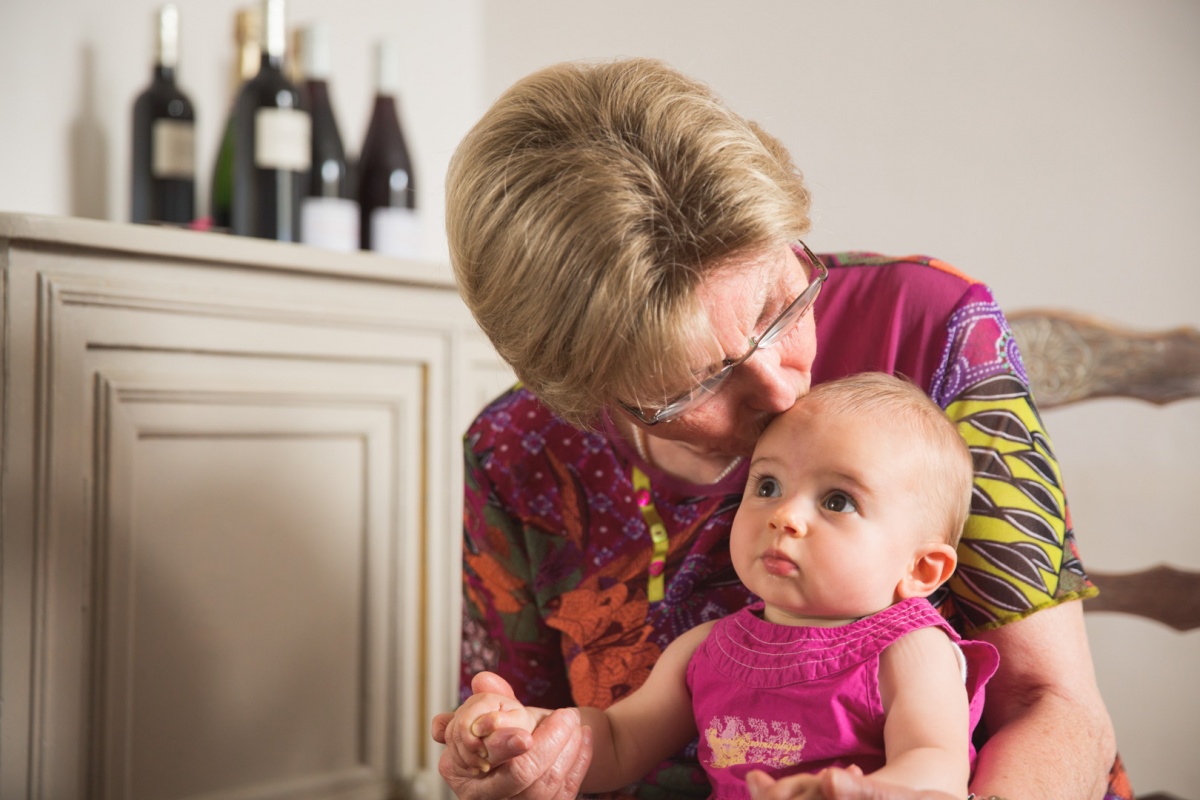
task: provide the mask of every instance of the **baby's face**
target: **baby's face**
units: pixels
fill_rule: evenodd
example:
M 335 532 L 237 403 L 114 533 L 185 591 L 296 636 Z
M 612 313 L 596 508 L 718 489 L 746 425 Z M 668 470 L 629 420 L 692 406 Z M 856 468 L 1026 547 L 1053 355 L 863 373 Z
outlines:
M 749 481 L 732 527 L 731 552 L 734 567 L 744 583 L 767 603 L 767 619 L 785 624 L 836 625 L 883 609 L 900 599 L 895 592 L 911 566 L 921 543 L 929 540 L 922 494 L 921 460 L 912 448 L 922 446 L 915 433 L 900 427 L 903 423 L 862 415 L 826 412 L 803 402 L 776 419 L 759 440 L 751 464 Z

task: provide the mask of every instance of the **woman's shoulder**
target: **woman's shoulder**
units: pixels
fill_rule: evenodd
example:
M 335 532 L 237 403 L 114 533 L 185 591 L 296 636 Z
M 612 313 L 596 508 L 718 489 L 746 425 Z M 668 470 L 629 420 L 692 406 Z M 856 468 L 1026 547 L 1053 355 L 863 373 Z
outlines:
M 835 293 L 839 289 L 845 293 L 871 292 L 875 294 L 890 294 L 902 292 L 906 302 L 918 302 L 928 305 L 951 306 L 958 303 L 964 295 L 979 291 L 988 292 L 987 287 L 980 281 L 947 262 L 928 255 L 891 256 L 867 251 L 846 251 L 822 255 L 822 259 L 830 269 L 830 287 Z
M 482 437 L 495 440 L 512 439 L 519 441 L 533 431 L 541 431 L 556 425 L 567 425 L 529 390 L 519 382 L 491 400 L 477 415 L 468 429 L 467 437 Z
M 984 284 L 940 260 L 926 256 L 891 257 L 862 251 L 821 256 L 830 268 L 827 289 L 819 296 L 815 310 L 819 348 L 813 376 L 821 382 L 859 371 L 875 370 L 904 374 L 929 390 L 940 372 L 945 369 L 945 359 L 953 354 L 947 343 L 953 341 L 958 330 L 980 314 L 1000 316 L 990 291 Z
M 947 262 L 929 255 L 915 254 L 896 256 L 861 250 L 824 253 L 820 255 L 821 260 L 832 270 L 839 269 L 853 269 L 880 274 L 889 269 L 902 268 L 928 269 L 968 283 L 977 282 L 973 278 Z
M 544 404 L 530 391 L 519 384 L 498 395 L 478 414 L 465 433 L 464 440 L 467 450 L 485 465 L 500 466 L 504 471 L 520 463 L 532 464 L 551 457 L 560 464 L 572 463 L 591 457 L 608 449 L 608 441 L 602 433 L 581 430 L 567 423 Z

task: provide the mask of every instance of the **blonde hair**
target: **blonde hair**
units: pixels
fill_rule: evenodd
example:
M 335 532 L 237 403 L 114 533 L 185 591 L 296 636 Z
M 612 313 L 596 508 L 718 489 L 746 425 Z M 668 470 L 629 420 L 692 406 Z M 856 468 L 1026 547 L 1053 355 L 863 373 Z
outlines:
M 933 535 L 953 546 L 957 545 L 970 512 L 974 475 L 973 459 L 965 441 L 950 418 L 919 386 L 905 378 L 878 372 L 857 374 L 816 386 L 796 404 L 817 405 L 816 414 L 865 413 L 912 432 L 916 444 L 914 450 L 922 460 L 922 468 L 926 475 L 922 500 Z
M 711 355 L 712 335 L 695 293 L 707 276 L 738 258 L 756 255 L 799 238 L 808 228 L 809 194 L 788 153 L 778 141 L 725 107 L 708 87 L 655 60 L 635 59 L 598 63 L 562 63 L 531 74 L 506 91 L 461 142 L 447 175 L 447 228 L 451 258 L 461 294 L 486 335 L 522 381 L 561 417 L 584 428 L 594 424 L 600 412 L 622 401 L 653 405 L 691 387 L 696 353 Z

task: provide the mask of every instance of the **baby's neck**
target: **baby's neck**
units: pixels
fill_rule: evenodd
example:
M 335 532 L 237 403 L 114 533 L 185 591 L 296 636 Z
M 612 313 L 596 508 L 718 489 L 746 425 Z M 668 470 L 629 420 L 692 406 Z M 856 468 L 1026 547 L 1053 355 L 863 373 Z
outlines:
M 824 628 L 845 626 L 876 613 L 882 609 L 867 612 L 855 617 L 827 617 L 796 614 L 765 604 L 761 617 L 766 621 L 775 624 L 789 626 L 826 627 Z

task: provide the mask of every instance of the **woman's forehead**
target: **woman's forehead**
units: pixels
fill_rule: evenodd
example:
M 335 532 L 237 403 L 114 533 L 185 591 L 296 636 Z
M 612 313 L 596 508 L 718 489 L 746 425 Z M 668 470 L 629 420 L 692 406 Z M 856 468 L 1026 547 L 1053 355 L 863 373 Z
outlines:
M 797 284 L 803 281 L 800 270 L 794 269 L 796 258 L 788 245 L 766 251 L 732 258 L 709 274 L 697 289 L 697 298 L 704 309 L 715 333 L 724 345 L 725 336 L 732 336 L 741 341 L 758 332 L 762 325 L 772 320 L 763 318 L 778 313 L 780 303 L 788 301 Z

